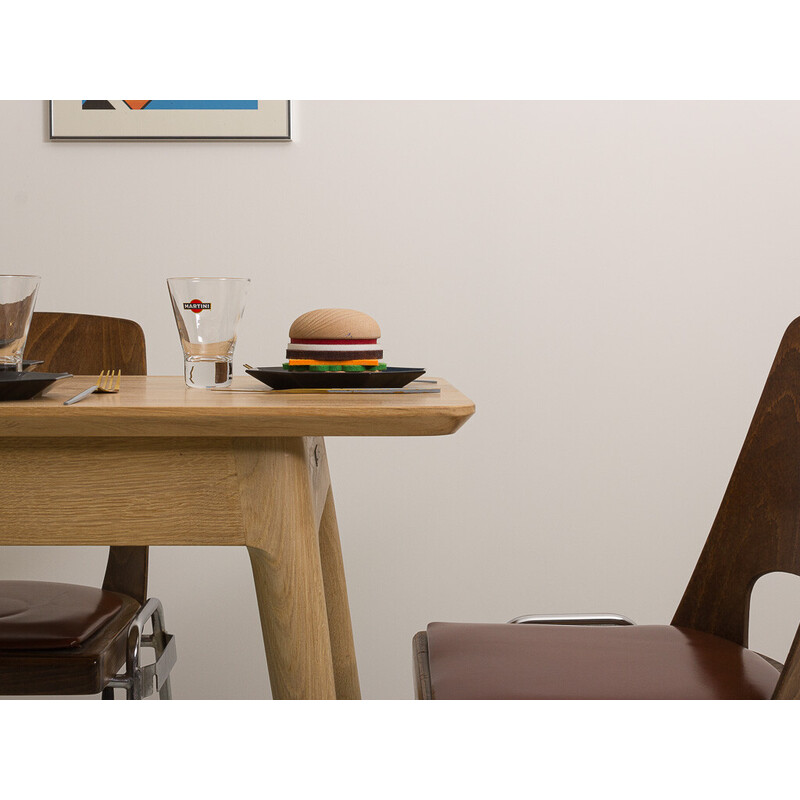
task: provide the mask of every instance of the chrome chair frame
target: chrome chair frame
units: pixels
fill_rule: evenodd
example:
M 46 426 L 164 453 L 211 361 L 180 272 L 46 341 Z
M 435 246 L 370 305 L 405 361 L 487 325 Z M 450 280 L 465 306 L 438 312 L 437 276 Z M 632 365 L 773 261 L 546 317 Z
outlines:
M 169 675 L 176 661 L 177 654 L 174 636 L 165 630 L 162 604 L 157 598 L 149 598 L 129 625 L 127 642 L 125 671 L 110 680 L 103 692 L 103 699 L 114 699 L 114 689 L 118 688 L 126 690 L 126 699 L 131 700 L 143 699 L 151 695 L 157 689 L 161 700 L 172 699 L 170 680 Z M 156 659 L 154 663 L 141 666 L 141 647 L 151 647 L 155 650 Z M 152 634 L 148 635 L 142 633 L 148 620 L 152 622 Z

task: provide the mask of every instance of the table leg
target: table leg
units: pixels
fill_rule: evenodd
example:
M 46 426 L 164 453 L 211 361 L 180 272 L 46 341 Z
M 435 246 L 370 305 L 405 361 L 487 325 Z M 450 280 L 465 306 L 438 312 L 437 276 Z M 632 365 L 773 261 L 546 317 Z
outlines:
M 272 692 L 274 699 L 335 699 L 336 695 L 325 594 L 320 557 L 317 520 L 321 518 L 319 477 L 308 440 L 297 438 L 241 440 L 235 445 L 240 500 L 257 597 Z
M 319 546 L 326 601 L 336 692 L 337 699 L 361 699 L 359 680 L 354 645 L 352 628 L 338 527 L 335 510 L 332 488 L 329 487 L 319 529 Z
M 256 548 L 248 547 L 254 578 L 273 699 L 336 699 L 336 694 L 323 589 L 318 559 L 290 559 L 283 563 L 274 561 L 267 552 Z

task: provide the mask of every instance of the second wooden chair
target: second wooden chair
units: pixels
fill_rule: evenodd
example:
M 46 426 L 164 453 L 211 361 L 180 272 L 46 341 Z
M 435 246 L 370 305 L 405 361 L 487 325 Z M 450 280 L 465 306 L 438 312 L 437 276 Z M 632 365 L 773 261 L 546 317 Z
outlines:
M 65 695 L 102 693 L 103 699 L 114 699 L 114 688 L 124 689 L 128 699 L 142 699 L 158 688 L 160 699 L 171 699 L 170 671 L 176 660 L 175 638 L 164 630 L 162 605 L 156 598 L 147 599 L 148 547 L 112 546 L 109 554 L 102 588 L 38 581 L 0 581 L 0 695 Z M 38 371 L 96 375 L 103 370 L 121 370 L 124 375 L 146 375 L 145 336 L 140 326 L 133 321 L 110 317 L 64 313 L 36 312 L 33 316 L 25 353 L 26 359 L 43 361 Z M 141 665 L 141 647 L 154 647 L 156 663 Z M 143 633 L 148 622 L 152 627 L 152 634 Z
M 784 665 L 748 649 L 749 600 L 757 579 L 774 571 L 800 575 L 800 322 L 799 318 L 787 327 L 717 516 L 697 564 L 670 625 L 634 625 L 620 615 L 533 615 L 515 618 L 511 624 L 434 622 L 414 637 L 416 691 L 418 699 L 800 699 L 800 628 L 795 636 Z

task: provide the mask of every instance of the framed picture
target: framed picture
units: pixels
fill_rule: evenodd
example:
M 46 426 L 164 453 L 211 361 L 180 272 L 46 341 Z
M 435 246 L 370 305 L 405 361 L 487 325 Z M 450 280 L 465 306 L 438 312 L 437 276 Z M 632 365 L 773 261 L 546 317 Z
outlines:
M 56 100 L 50 102 L 50 140 L 118 139 L 139 140 L 200 139 L 290 141 L 290 101 L 279 100 Z

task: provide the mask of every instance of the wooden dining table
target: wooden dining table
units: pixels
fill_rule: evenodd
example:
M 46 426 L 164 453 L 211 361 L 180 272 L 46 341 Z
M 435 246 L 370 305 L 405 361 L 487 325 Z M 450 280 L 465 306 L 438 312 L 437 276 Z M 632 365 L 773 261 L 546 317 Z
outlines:
M 434 436 L 455 433 L 474 412 L 474 404 L 443 378 L 424 387 L 441 389 L 439 393 L 381 394 L 302 394 L 271 391 L 249 376 L 235 378 L 229 390 L 188 389 L 178 376 L 123 376 L 119 394 L 95 394 L 72 406 L 62 402 L 94 382 L 95 378 L 76 376 L 56 381 L 45 394 L 27 401 L 0 402 L 0 500 L 4 509 L 0 545 L 126 545 L 245 546 L 249 550 L 272 694 L 275 699 L 359 699 L 360 690 L 340 542 L 324 436 Z

